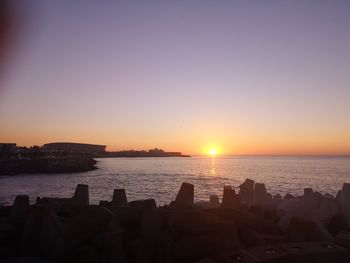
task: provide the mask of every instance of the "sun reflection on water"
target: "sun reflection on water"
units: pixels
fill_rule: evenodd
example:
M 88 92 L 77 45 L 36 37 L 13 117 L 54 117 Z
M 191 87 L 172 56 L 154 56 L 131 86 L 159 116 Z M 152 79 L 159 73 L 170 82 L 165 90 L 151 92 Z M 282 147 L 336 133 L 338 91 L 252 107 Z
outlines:
M 211 175 L 215 176 L 217 171 L 216 168 L 216 164 L 215 159 L 213 156 L 211 159 L 211 170 L 210 168 Z

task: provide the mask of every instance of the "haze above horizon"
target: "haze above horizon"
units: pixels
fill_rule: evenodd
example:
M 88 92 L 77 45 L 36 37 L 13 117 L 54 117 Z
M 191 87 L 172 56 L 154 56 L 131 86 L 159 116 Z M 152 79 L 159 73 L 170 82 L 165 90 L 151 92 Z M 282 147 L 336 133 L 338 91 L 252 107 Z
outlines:
M 27 146 L 57 141 L 68 141 L 109 145 L 107 150 L 144 149 L 161 148 L 168 151 L 181 151 L 186 154 L 250 155 L 350 155 L 350 33 L 350 1 L 217 1 L 128 1 L 124 2 L 66 1 L 52 1 L 36 0 L 29 3 L 14 0 L 14 28 L 5 70 L 0 77 L 0 142 L 13 142 Z

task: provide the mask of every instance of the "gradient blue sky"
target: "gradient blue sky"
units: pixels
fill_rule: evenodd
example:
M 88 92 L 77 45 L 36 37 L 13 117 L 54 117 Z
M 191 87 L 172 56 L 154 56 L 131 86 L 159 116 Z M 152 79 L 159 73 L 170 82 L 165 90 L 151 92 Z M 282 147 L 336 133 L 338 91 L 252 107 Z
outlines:
M 42 144 L 53 141 L 74 141 L 107 144 L 109 150 L 161 148 L 168 150 L 180 150 L 191 154 L 202 153 L 209 147 L 217 147 L 221 153 L 252 154 L 308 154 L 319 153 L 350 154 L 350 1 L 151 1 L 45 1 L 16 2 L 18 14 L 17 31 L 4 77 L 0 81 L 0 141 L 12 141 L 22 145 Z

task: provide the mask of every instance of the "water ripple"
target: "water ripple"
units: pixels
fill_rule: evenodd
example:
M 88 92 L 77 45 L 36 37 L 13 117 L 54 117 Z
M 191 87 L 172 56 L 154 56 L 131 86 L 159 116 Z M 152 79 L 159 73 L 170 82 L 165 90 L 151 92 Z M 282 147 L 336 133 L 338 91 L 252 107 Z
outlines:
M 212 160 L 208 158 L 144 158 L 130 159 L 124 158 L 98 159 L 99 170 L 84 173 L 68 174 L 32 175 L 7 176 L 0 177 L 0 203 L 11 204 L 17 194 L 29 194 L 33 203 L 37 196 L 47 196 L 68 197 L 73 195 L 76 184 L 81 183 L 90 185 L 90 194 L 92 203 L 97 203 L 101 200 L 111 200 L 114 188 L 126 188 L 128 200 L 155 198 L 159 204 L 165 204 L 174 199 L 180 186 L 183 181 L 195 184 L 195 200 L 207 200 L 210 194 L 217 194 L 221 197 L 223 185 L 231 185 L 236 189 L 248 177 L 258 182 L 265 182 L 268 190 L 273 194 L 284 193 L 301 194 L 304 187 L 311 187 L 323 193 L 335 194 L 344 182 L 350 182 L 350 158 L 341 157 L 337 158 L 313 157 L 228 157 Z

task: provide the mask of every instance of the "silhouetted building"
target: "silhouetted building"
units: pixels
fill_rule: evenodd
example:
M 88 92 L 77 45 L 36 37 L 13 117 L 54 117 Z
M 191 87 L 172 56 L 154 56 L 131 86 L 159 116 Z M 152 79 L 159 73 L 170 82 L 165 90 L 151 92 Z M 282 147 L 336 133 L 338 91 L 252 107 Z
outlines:
M 93 153 L 104 152 L 106 147 L 106 145 L 101 145 L 87 144 L 79 143 L 59 142 L 55 142 L 57 143 L 52 143 L 44 144 L 43 149 L 44 147 L 44 151 L 59 152 L 67 152 L 86 153 Z
M 12 158 L 17 156 L 17 148 L 16 143 L 0 143 L 0 159 L 5 158 Z
M 17 145 L 14 143 L 0 143 L 0 159 L 4 159 L 13 158 L 17 157 Z
M 16 145 L 16 143 L 0 143 L 0 152 L 15 152 L 17 148 Z

